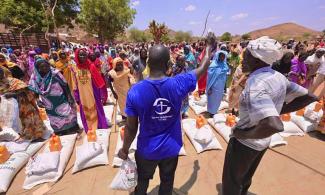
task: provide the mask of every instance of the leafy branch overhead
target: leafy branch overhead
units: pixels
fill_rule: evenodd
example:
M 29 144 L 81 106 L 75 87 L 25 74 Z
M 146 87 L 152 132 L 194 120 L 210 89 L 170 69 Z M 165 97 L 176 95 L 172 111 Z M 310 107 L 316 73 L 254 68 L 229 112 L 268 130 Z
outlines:
M 129 3 L 130 5 L 130 0 L 109 0 L 111 1 L 103 0 L 80 0 L 80 6 L 81 10 L 78 19 L 81 23 L 87 32 L 98 35 L 101 42 L 105 40 L 111 40 L 115 38 L 119 34 L 124 32 L 128 26 L 132 24 L 136 13 L 135 9 L 130 8 Z
M 30 26 L 34 26 L 28 31 L 37 32 L 45 31 L 49 25 L 50 30 L 53 31 L 54 27 L 53 22 L 54 20 L 49 20 L 45 17 L 51 17 L 51 10 L 43 9 L 42 4 L 50 5 L 45 7 L 52 7 L 56 0 L 0 0 L 0 23 L 2 23 L 9 27 L 11 31 L 18 32 L 22 29 L 28 28 Z M 79 0 L 57 0 L 56 10 L 54 10 L 55 20 L 57 26 L 58 27 L 65 25 L 72 26 L 71 22 L 77 17 L 79 4 Z

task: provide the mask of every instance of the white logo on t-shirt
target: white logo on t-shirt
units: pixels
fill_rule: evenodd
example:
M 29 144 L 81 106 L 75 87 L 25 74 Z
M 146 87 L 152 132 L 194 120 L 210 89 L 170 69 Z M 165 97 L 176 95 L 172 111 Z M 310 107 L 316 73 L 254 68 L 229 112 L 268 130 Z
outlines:
M 157 98 L 159 99 L 156 99 L 153 105 L 156 108 L 155 111 L 158 115 L 163 115 L 169 113 L 171 109 L 172 108 L 167 105 L 170 105 L 169 101 L 167 99 L 161 98 Z

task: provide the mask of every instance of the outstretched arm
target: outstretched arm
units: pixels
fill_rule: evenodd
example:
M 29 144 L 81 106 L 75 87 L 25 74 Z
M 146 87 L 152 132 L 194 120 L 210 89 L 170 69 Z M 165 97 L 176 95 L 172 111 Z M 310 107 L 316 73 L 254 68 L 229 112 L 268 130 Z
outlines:
M 294 112 L 301 109 L 305 107 L 311 103 L 312 103 L 319 100 L 318 99 L 314 94 L 310 93 L 309 94 L 295 98 L 293 101 L 287 104 L 284 104 L 282 110 L 281 109 L 281 114 L 285 114 L 287 113 Z
M 200 66 L 196 69 L 195 70 L 195 71 L 197 78 L 200 78 L 207 70 L 210 64 L 210 62 L 212 51 L 215 47 L 216 42 L 216 38 L 214 34 L 213 33 L 209 33 L 206 40 L 206 45 L 207 43 L 205 50 L 205 55 L 201 62 Z

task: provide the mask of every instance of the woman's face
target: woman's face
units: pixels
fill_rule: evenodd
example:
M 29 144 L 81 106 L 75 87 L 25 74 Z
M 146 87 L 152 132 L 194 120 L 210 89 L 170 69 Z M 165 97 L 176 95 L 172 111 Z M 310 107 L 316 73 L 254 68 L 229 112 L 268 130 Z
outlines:
M 43 61 L 39 63 L 37 67 L 39 72 L 42 77 L 43 77 L 48 74 L 48 73 L 50 70 L 50 65 L 44 61 Z
M 140 55 L 141 58 L 147 58 L 147 52 L 145 50 L 141 50 Z
M 219 62 L 223 62 L 225 59 L 225 54 L 224 53 L 220 53 L 219 56 L 218 60 Z
M 66 53 L 62 52 L 63 53 L 59 53 L 61 54 L 59 55 L 61 59 L 65 60 L 67 57 Z
M 6 59 L 4 55 L 0 55 L 0 63 L 2 63 L 6 61 Z
M 115 69 L 115 71 L 120 72 L 118 71 L 123 71 L 124 67 L 123 62 L 117 62 Z
M 87 59 L 87 53 L 83 50 L 81 50 L 78 55 L 78 59 L 80 63 L 85 63 Z
M 89 58 L 93 63 L 96 59 L 96 55 L 93 53 L 89 55 Z

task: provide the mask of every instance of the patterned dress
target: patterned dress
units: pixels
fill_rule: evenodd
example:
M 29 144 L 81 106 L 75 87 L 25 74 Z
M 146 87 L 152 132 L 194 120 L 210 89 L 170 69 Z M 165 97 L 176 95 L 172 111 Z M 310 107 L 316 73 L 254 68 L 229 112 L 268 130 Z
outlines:
M 71 94 L 68 84 L 61 73 L 59 71 L 52 69 L 43 79 L 39 74 L 35 68 L 35 71 L 31 78 L 29 86 L 30 90 L 34 91 L 35 93 L 40 95 L 41 102 L 42 106 L 46 109 L 46 112 L 50 121 L 51 126 L 55 133 L 70 130 L 75 130 L 79 129 L 77 121 L 77 114 L 75 102 Z
M 0 95 L 11 92 L 12 93 L 19 93 L 17 99 L 19 106 L 19 115 L 22 125 L 22 130 L 19 135 L 24 139 L 29 139 L 34 140 L 42 137 L 44 132 L 46 128 L 43 122 L 40 117 L 38 109 L 36 103 L 36 98 L 35 94 L 28 89 L 26 84 L 22 81 L 14 78 L 9 77 L 0 82 Z

